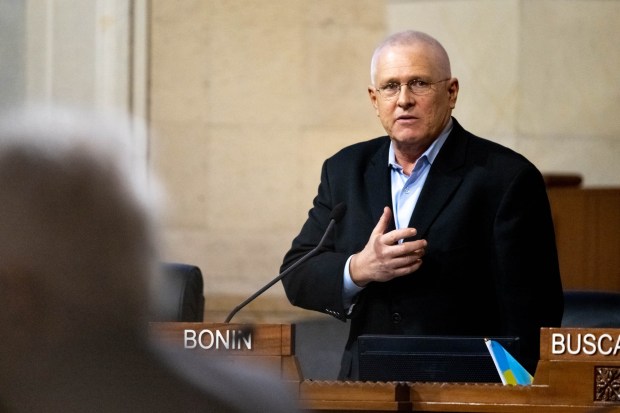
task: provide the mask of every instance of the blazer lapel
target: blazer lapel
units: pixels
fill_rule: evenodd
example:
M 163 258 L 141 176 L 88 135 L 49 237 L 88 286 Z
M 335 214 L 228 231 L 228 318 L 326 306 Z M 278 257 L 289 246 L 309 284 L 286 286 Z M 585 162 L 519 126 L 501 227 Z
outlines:
M 392 205 L 390 171 L 388 164 L 389 142 L 389 138 L 385 142 L 371 159 L 371 160 L 364 176 L 364 183 L 371 215 L 374 223 L 376 224 L 383 212 L 384 207 L 388 206 L 393 210 Z M 392 218 L 388 231 L 395 228 L 394 218 Z
M 461 126 L 453 119 L 454 124 L 453 129 L 440 151 L 432 165 L 411 218 L 409 226 L 417 229 L 417 234 L 415 238 L 425 238 L 428 231 L 436 217 L 440 214 L 444 207 L 463 179 L 463 172 L 458 169 L 464 164 L 467 144 L 467 136 Z

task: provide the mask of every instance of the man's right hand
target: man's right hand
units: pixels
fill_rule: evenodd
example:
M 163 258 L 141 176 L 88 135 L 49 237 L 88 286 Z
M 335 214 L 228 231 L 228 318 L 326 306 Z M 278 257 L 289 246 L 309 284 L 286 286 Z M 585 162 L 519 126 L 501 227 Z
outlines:
M 352 281 L 362 288 L 372 281 L 383 282 L 415 272 L 420 268 L 427 244 L 425 239 L 399 243 L 399 241 L 416 235 L 417 231 L 415 228 L 405 228 L 391 231 L 386 233 L 392 214 L 390 207 L 385 207 L 383 213 L 371 234 L 367 244 L 362 251 L 354 255 L 351 260 L 349 269 Z

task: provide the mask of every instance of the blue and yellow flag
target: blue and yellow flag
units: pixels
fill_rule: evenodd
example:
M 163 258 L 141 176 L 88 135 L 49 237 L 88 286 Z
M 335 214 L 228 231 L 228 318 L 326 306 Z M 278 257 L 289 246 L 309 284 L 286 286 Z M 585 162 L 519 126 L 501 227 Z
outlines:
M 485 338 L 485 342 L 502 381 L 503 385 L 529 385 L 533 383 L 533 378 L 527 370 L 502 346 L 496 341 Z

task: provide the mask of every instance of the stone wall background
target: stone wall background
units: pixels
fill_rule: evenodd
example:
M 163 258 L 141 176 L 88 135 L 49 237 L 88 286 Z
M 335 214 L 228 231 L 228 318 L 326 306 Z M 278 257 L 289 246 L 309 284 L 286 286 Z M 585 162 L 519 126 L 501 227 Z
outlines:
M 167 193 L 164 233 L 165 260 L 197 264 L 204 272 L 207 318 L 220 321 L 228 310 L 276 275 L 282 258 L 306 217 L 317 188 L 322 161 L 344 145 L 384 134 L 368 101 L 369 59 L 374 46 L 390 32 L 410 28 L 426 31 L 439 39 L 451 55 L 453 74 L 460 79 L 461 89 L 455 115 L 468 130 L 522 152 L 544 172 L 569 172 L 582 174 L 585 186 L 620 186 L 620 116 L 620 49 L 616 45 L 620 32 L 620 1 L 614 0 L 265 0 L 105 0 L 82 2 L 76 0 L 24 1 L 0 0 L 0 108 L 34 100 L 126 110 L 147 121 L 151 131 L 142 150 L 152 172 L 163 184 Z M 293 318 L 309 314 L 290 307 L 279 284 L 239 315 L 240 319 L 279 311 Z

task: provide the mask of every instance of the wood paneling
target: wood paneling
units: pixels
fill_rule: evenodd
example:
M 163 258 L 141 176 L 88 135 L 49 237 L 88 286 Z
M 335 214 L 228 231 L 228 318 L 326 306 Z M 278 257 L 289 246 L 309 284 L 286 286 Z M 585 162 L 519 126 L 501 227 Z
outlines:
M 554 221 L 561 272 L 564 289 L 620 291 L 620 188 L 549 188 L 548 192 Z

